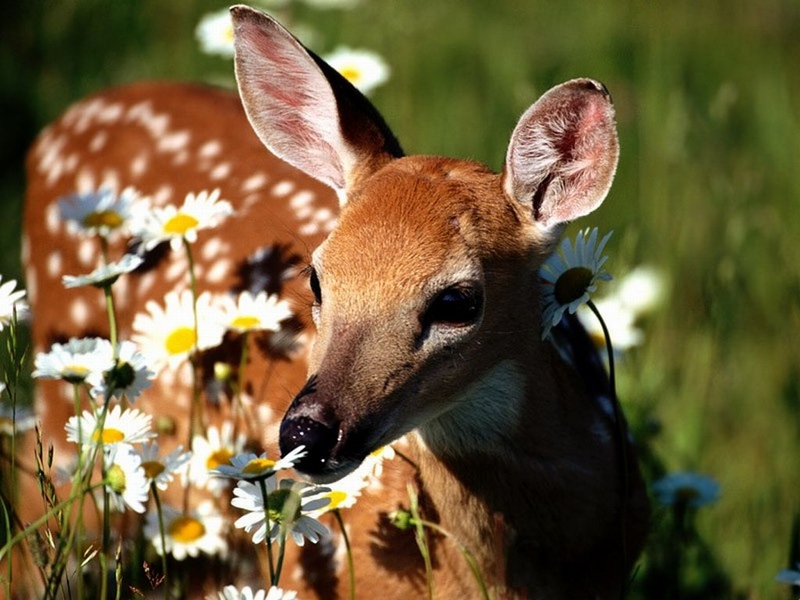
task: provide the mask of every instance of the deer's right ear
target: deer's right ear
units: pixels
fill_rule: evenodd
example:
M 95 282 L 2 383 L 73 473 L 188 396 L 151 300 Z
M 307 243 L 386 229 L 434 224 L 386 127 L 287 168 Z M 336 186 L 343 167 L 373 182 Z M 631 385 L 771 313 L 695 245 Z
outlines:
M 504 190 L 511 196 L 528 207 L 533 220 L 545 231 L 557 234 L 557 226 L 589 213 L 602 203 L 612 183 L 619 154 L 614 111 L 609 94 L 603 85 L 590 79 L 577 79 L 560 85 L 548 91 L 522 116 L 513 133 L 508 150 L 503 176 Z
M 258 136 L 271 152 L 292 165 L 333 188 L 343 203 L 346 192 L 360 176 L 373 171 L 395 157 L 403 156 L 399 144 L 371 103 L 342 76 L 306 48 L 270 16 L 242 5 L 231 7 L 234 35 L 236 76 L 240 95 L 248 118 Z

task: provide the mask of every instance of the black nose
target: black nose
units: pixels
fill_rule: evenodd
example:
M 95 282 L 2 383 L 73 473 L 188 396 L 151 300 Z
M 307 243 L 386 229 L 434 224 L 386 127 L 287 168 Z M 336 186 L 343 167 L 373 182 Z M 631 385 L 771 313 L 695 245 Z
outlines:
M 323 473 L 326 469 L 331 453 L 339 438 L 339 423 L 332 425 L 320 422 L 306 416 L 300 416 L 284 419 L 280 428 L 280 448 L 282 456 L 299 446 L 304 445 L 307 453 L 304 457 L 295 462 L 295 468 L 299 471 L 311 475 Z

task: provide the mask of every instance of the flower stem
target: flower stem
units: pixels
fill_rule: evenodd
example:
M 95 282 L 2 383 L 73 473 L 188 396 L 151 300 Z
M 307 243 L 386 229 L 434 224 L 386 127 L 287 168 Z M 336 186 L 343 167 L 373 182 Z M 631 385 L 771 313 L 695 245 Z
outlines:
M 350 600 L 355 600 L 355 575 L 353 555 L 349 539 L 340 510 L 337 508 L 332 511 L 339 525 L 342 535 L 346 550 L 348 563 L 350 590 Z
M 262 496 L 265 516 L 265 534 L 269 572 L 271 585 L 277 585 L 277 580 L 275 574 L 275 569 L 273 561 L 270 519 L 269 510 L 268 496 L 266 484 L 266 480 L 262 478 L 258 480 Z
M 608 358 L 609 372 L 609 384 L 615 421 L 621 473 L 621 481 L 622 485 L 620 525 L 621 531 L 621 561 L 622 581 L 621 598 L 624 598 L 627 587 L 626 582 L 628 557 L 626 523 L 628 498 L 629 494 L 629 478 L 627 448 L 627 428 L 616 391 L 614 357 L 612 341 L 606 324 L 599 310 L 591 299 L 586 301 L 588 306 L 600 323 L 604 336 Z
M 479 567 L 475 558 L 471 551 L 457 540 L 451 533 L 435 523 L 414 517 L 409 521 L 415 525 L 420 525 L 433 530 L 452 540 L 453 541 L 469 567 L 475 579 L 481 593 L 481 597 L 485 600 L 489 600 L 489 593 Z
M 425 565 L 426 574 L 427 596 L 429 600 L 434 600 L 432 561 L 428 548 L 422 519 L 420 517 L 419 512 L 418 497 L 410 483 L 407 488 L 410 501 L 410 510 L 412 517 L 412 522 L 415 526 L 415 538 Z
M 151 489 L 156 506 L 158 519 L 159 531 L 161 542 L 161 546 L 162 550 L 161 555 L 163 583 L 165 592 L 164 594 L 165 600 L 169 600 L 170 595 L 170 591 L 168 575 L 168 567 L 166 547 L 166 540 L 162 507 L 160 497 L 155 482 L 151 482 Z
M 104 294 L 109 324 L 109 340 L 112 347 L 113 357 L 115 361 L 118 357 L 117 338 L 118 338 L 117 323 L 111 285 L 103 285 L 103 290 Z
M 189 241 L 184 236 L 182 240 L 187 259 L 188 271 L 192 301 L 194 334 L 195 338 L 189 361 L 192 373 L 192 395 L 190 404 L 187 446 L 191 450 L 194 436 L 202 431 L 201 424 L 203 420 L 202 407 L 200 400 L 199 351 L 198 345 L 199 337 L 199 327 L 197 307 L 198 298 L 197 281 L 195 270 L 195 265 Z M 184 513 L 188 510 L 191 485 L 187 485 L 184 492 L 183 503 Z M 188 465 L 187 471 L 192 468 Z

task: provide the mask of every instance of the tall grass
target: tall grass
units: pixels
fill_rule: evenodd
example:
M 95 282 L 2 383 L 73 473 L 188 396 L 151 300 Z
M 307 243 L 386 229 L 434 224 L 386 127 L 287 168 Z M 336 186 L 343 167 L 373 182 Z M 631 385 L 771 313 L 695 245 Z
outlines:
M 773 582 L 777 571 L 788 564 L 794 516 L 800 511 L 800 252 L 800 70 L 800 4 L 792 0 L 673 2 L 531 2 L 519 0 L 367 0 L 349 11 L 321 11 L 299 5 L 292 16 L 320 32 L 311 46 L 326 52 L 339 43 L 370 48 L 384 55 L 393 68 L 392 79 L 372 96 L 409 152 L 453 155 L 480 160 L 500 169 L 511 127 L 520 113 L 548 86 L 584 74 L 604 81 L 615 97 L 623 151 L 616 181 L 604 206 L 590 220 L 614 231 L 609 268 L 617 273 L 644 262 L 664 270 L 670 282 L 669 300 L 646 324 L 646 344 L 626 355 L 617 368 L 622 399 L 637 434 L 667 470 L 692 468 L 715 476 L 723 488 L 718 504 L 699 513 L 695 525 L 705 553 L 688 575 L 687 590 L 719 577 L 726 595 L 751 598 L 787 597 L 788 590 Z M 0 24 L 0 80 L 4 124 L 0 147 L 0 274 L 19 277 L 19 239 L 23 186 L 23 152 L 38 130 L 76 99 L 101 87 L 137 79 L 170 78 L 232 83 L 230 61 L 200 54 L 194 41 L 194 28 L 201 14 L 225 4 L 211 1 L 168 3 L 152 0 L 124 3 L 34 0 L 5 7 Z M 669 517 L 656 513 L 657 525 Z

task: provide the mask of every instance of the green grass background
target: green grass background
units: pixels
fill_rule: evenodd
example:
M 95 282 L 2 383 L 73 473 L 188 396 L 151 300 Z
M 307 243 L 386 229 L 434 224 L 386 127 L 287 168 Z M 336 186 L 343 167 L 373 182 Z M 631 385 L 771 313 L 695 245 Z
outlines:
M 685 597 L 789 598 L 789 588 L 773 582 L 776 572 L 790 563 L 793 521 L 800 508 L 800 248 L 800 3 L 795 0 L 724 1 L 708 0 L 578 2 L 574 0 L 365 0 L 356 9 L 324 11 L 293 3 L 282 15 L 316 30 L 312 48 L 324 53 L 340 43 L 373 49 L 391 63 L 392 78 L 372 96 L 408 152 L 451 155 L 481 160 L 499 170 L 515 120 L 547 87 L 580 75 L 605 81 L 616 102 L 622 151 L 616 182 L 602 209 L 579 223 L 614 229 L 608 266 L 618 276 L 642 262 L 661 268 L 669 278 L 669 300 L 645 323 L 646 345 L 629 353 L 619 366 L 620 389 L 634 428 L 664 469 L 694 469 L 714 476 L 723 488 L 718 504 L 700 511 L 695 522 L 707 556 L 684 575 Z M 19 238 L 24 181 L 22 159 L 35 134 L 72 102 L 103 87 L 132 80 L 162 78 L 232 83 L 232 62 L 200 53 L 193 31 L 201 15 L 226 5 L 210 1 L 32 1 L 7 3 L 0 26 L 0 274 L 19 278 Z M 634 595 L 656 597 L 656 592 L 635 589 Z M 724 582 L 716 588 L 707 582 L 716 577 Z

